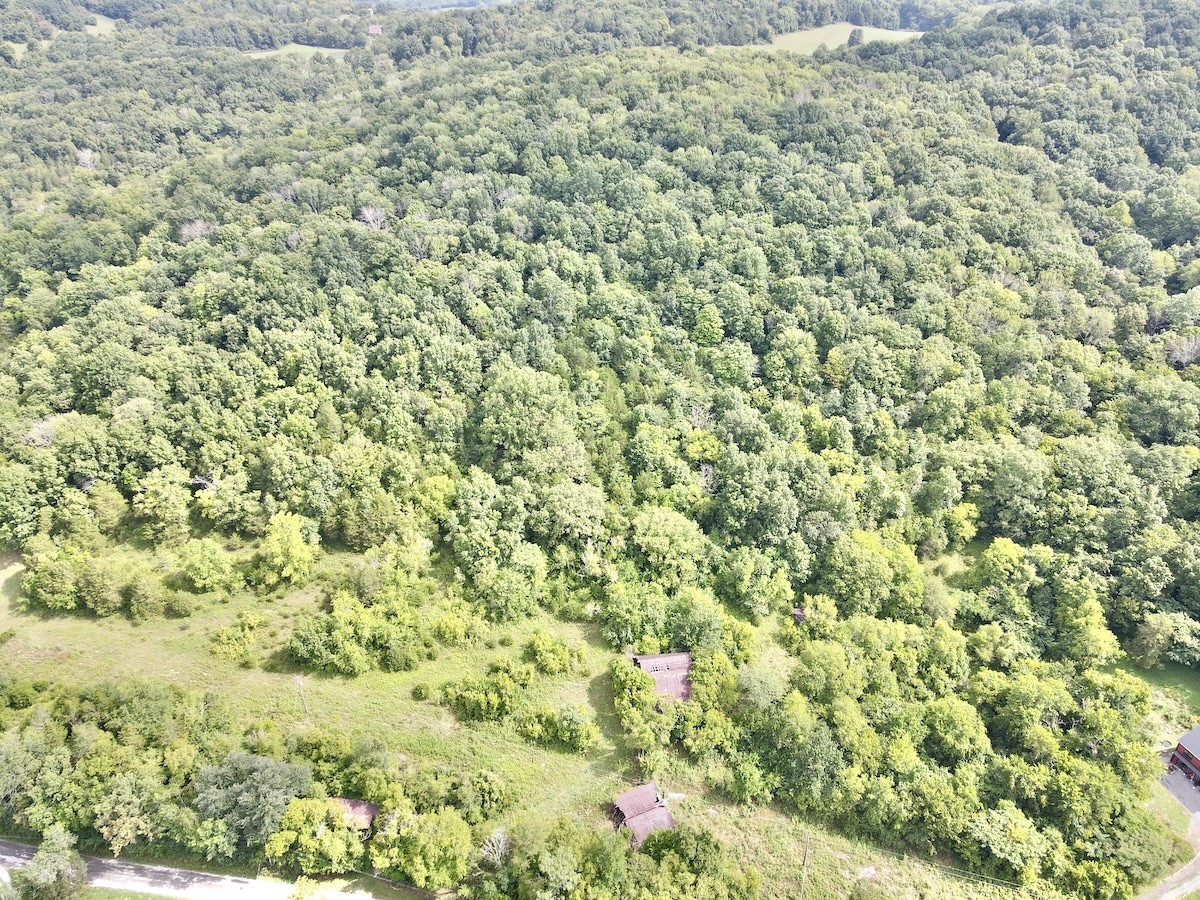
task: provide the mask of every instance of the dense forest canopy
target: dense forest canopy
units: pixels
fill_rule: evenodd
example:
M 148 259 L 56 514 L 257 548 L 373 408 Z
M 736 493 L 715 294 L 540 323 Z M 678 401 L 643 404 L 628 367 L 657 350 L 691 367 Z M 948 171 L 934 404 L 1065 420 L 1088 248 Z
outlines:
M 366 40 L 364 11 L 247 2 L 215 20 L 206 1 L 6 5 L 0 78 L 0 541 L 21 554 L 26 609 L 43 616 L 201 619 L 226 596 L 279 597 L 310 582 L 324 552 L 351 561 L 315 579 L 320 597 L 284 637 L 288 664 L 337 678 L 424 668 L 437 653 L 538 615 L 587 624 L 605 641 L 630 776 L 671 776 L 682 762 L 703 761 L 712 791 L 748 805 L 765 803 L 888 847 L 944 856 L 994 877 L 1085 897 L 1124 898 L 1179 860 L 1182 844 L 1144 804 L 1159 767 L 1147 723 L 1150 688 L 1117 659 L 1200 665 L 1200 29 L 1194 4 L 1163 0 L 1030 3 L 965 19 L 967 3 L 524 3 L 437 15 L 380 8 L 383 35 Z M 494 826 L 521 804 L 494 775 L 399 760 L 382 740 L 234 720 L 216 699 L 162 684 L 30 683 L 0 668 L 0 814 L 66 849 L 71 833 L 112 850 L 160 844 L 208 858 L 264 858 L 312 875 L 369 865 L 424 888 L 455 884 L 479 897 L 587 897 L 754 897 L 759 880 L 708 834 L 685 825 L 630 855 L 622 839 L 572 821 L 512 839 Z M 580 665 L 581 651 L 546 631 L 491 669 L 422 690 L 465 723 L 499 722 L 520 740 L 586 756 L 602 733 L 596 710 L 529 699 Z M 837 21 L 928 30 L 921 40 L 796 55 L 743 47 L 782 32 Z M 692 652 L 691 699 L 664 703 L 621 653 Z M 213 652 L 252 667 L 265 620 L 249 611 L 219 633 Z M 366 843 L 328 805 L 329 796 L 364 797 L 384 813 Z M 342 59 L 253 58 L 236 52 L 294 41 L 350 49 Z M 122 20 L 103 38 L 81 30 L 95 12 Z

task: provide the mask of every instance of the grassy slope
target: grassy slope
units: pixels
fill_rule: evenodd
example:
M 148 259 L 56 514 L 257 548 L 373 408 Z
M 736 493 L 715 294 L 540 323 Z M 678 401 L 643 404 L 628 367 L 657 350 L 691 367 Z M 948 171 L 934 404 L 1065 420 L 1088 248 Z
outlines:
M 848 23 L 835 23 L 825 26 L 777 35 L 770 44 L 773 49 L 790 51 L 803 54 L 811 54 L 823 45 L 831 49 L 846 44 L 852 30 L 856 27 Z M 880 40 L 896 41 L 913 39 L 921 36 L 923 32 L 884 29 L 871 27 L 862 27 L 865 42 Z
M 1152 687 L 1153 707 L 1151 722 L 1156 740 L 1173 746 L 1178 735 L 1200 721 L 1200 670 L 1169 662 L 1159 669 L 1145 669 L 1127 660 L 1122 660 L 1117 667 L 1145 680 Z
M 90 34 L 101 36 L 110 34 L 115 32 L 117 24 L 115 19 L 96 13 L 91 13 L 95 20 L 95 24 L 85 25 L 85 31 Z
M 245 51 L 244 55 L 257 58 L 266 58 L 282 56 L 298 56 L 304 58 L 311 58 L 322 53 L 332 58 L 341 59 L 349 51 L 345 49 L 331 49 L 294 43 L 289 43 L 279 48 L 267 50 Z
M 269 716 L 288 729 L 314 724 L 358 734 L 375 734 L 414 759 L 498 772 L 509 782 L 520 804 L 510 821 L 568 814 L 604 826 L 607 801 L 635 776 L 631 759 L 624 748 L 605 670 L 612 655 L 591 626 L 540 618 L 494 631 L 486 644 L 446 650 L 411 673 L 374 673 L 351 679 L 304 674 L 303 690 L 310 715 L 305 715 L 294 672 L 277 653 L 296 615 L 319 606 L 317 592 L 308 588 L 273 601 L 246 595 L 200 609 L 187 620 L 164 619 L 136 625 L 122 618 L 99 620 L 78 616 L 39 616 L 22 611 L 19 602 L 20 566 L 11 555 L 0 558 L 0 632 L 12 627 L 16 635 L 5 644 L 2 668 L 17 675 L 83 684 L 114 678 L 159 677 L 192 689 L 210 690 L 224 698 L 240 724 Z M 743 810 L 720 799 L 704 786 L 703 774 L 684 763 L 664 782 L 681 820 L 706 825 L 729 841 L 743 861 L 760 869 L 768 898 L 794 898 L 802 878 L 801 861 L 808 832 L 813 834 L 805 897 L 845 897 L 861 877 L 874 877 L 884 884 L 903 886 L 905 896 L 991 898 L 999 892 L 973 882 L 960 880 L 918 861 L 895 859 L 879 850 L 807 824 L 776 809 Z M 583 675 L 545 682 L 539 689 L 548 703 L 580 703 L 592 709 L 604 733 L 599 745 L 583 757 L 534 746 L 501 725 L 464 725 L 437 703 L 413 701 L 410 689 L 419 682 L 435 687 L 469 674 L 483 672 L 491 661 L 518 653 L 529 632 L 546 627 L 588 648 Z M 210 636 L 244 609 L 255 609 L 267 618 L 269 634 L 260 650 L 263 667 L 245 668 L 209 653 Z M 321 565 L 331 572 L 346 561 L 330 554 Z
M 489 767 L 507 779 L 519 797 L 530 799 L 531 809 L 550 814 L 563 810 L 602 819 L 604 802 L 623 782 L 625 758 L 605 672 L 610 653 L 601 647 L 598 637 L 582 626 L 535 620 L 496 632 L 512 638 L 513 647 L 475 645 L 442 651 L 436 660 L 424 662 L 414 673 L 371 673 L 352 680 L 312 674 L 303 675 L 303 694 L 309 714 L 305 714 L 295 671 L 280 663 L 278 651 L 296 616 L 319 605 L 314 591 L 300 591 L 271 603 L 248 595 L 208 607 L 183 620 L 163 619 L 138 625 L 117 617 L 100 620 L 78 616 L 43 616 L 22 612 L 17 601 L 19 573 L 11 563 L 0 576 L 0 633 L 12 627 L 16 635 L 4 645 L 4 670 L 26 677 L 89 684 L 109 679 L 159 677 L 190 689 L 212 691 L 224 699 L 241 725 L 269 717 L 288 729 L 317 725 L 354 734 L 376 734 L 411 757 L 475 770 Z M 492 661 L 516 654 L 531 630 L 547 625 L 588 648 L 585 674 L 568 680 L 547 682 L 543 687 L 547 703 L 581 703 L 596 710 L 605 734 L 598 747 L 582 758 L 532 745 L 501 725 L 465 726 L 436 702 L 412 700 L 411 689 L 420 682 L 436 687 L 471 673 L 482 673 Z M 245 668 L 209 652 L 211 634 L 248 608 L 265 615 L 270 632 L 261 651 L 267 668 Z

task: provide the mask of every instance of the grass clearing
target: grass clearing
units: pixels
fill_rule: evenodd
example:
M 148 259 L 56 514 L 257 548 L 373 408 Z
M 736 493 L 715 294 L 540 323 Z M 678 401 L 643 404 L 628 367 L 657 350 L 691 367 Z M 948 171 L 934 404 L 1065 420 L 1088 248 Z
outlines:
M 278 48 L 264 50 L 244 51 L 245 56 L 255 58 L 267 58 L 285 56 L 294 56 L 306 59 L 310 59 L 318 55 L 326 55 L 335 59 L 342 59 L 349 51 L 345 49 L 316 47 L 292 42 Z
M 117 23 L 115 19 L 94 12 L 90 14 L 95 19 L 95 23 L 84 26 L 85 32 L 91 35 L 104 36 L 114 33 L 116 31 Z
M 875 847 L 827 831 L 774 808 L 750 809 L 703 796 L 692 796 L 672 803 L 686 821 L 709 828 L 724 841 L 739 860 L 758 869 L 762 877 L 764 898 L 788 900 L 799 896 L 802 885 L 807 900 L 829 900 L 851 896 L 857 885 L 878 887 L 894 897 L 921 897 L 930 900 L 1004 900 L 1025 894 L 1009 887 L 966 878 L 920 860 L 887 853 Z
M 1182 804 L 1170 792 L 1162 783 L 1156 780 L 1151 784 L 1150 795 L 1146 804 L 1148 811 L 1154 816 L 1166 822 L 1174 834 L 1184 836 L 1188 834 L 1191 824 L 1191 816 Z
M 296 617 L 321 606 L 316 589 L 301 590 L 274 600 L 246 594 L 206 606 L 187 619 L 160 619 L 137 625 L 122 617 L 100 619 L 79 615 L 47 616 L 23 610 L 19 599 L 20 565 L 7 556 L 0 578 L 0 633 L 12 628 L 14 635 L 4 645 L 4 670 L 21 677 L 82 685 L 136 678 L 163 679 L 186 689 L 206 691 L 221 697 L 240 726 L 271 718 L 287 731 L 316 725 L 354 735 L 378 737 L 410 758 L 473 771 L 489 768 L 509 782 L 522 815 L 568 813 L 603 822 L 605 803 L 630 780 L 629 762 L 613 705 L 606 669 L 612 655 L 591 626 L 559 622 L 546 615 L 492 632 L 487 643 L 440 649 L 435 660 L 425 660 L 415 671 L 396 673 L 373 672 L 351 679 L 296 671 L 279 653 Z M 491 662 L 519 654 L 529 635 L 540 627 L 548 629 L 587 649 L 582 670 L 570 677 L 538 681 L 534 699 L 555 707 L 573 702 L 593 709 L 602 731 L 601 741 L 586 754 L 576 755 L 532 744 L 505 724 L 464 724 L 434 699 L 418 701 L 412 698 L 412 687 L 421 683 L 435 689 L 468 675 L 484 673 Z M 249 609 L 267 618 L 259 667 L 245 667 L 210 653 L 211 634 Z M 511 639 L 511 646 L 500 646 L 499 638 Z M 331 554 L 324 562 L 339 564 Z
M 849 23 L 835 23 L 824 26 L 777 35 L 769 45 L 772 49 L 810 55 L 823 46 L 831 49 L 845 45 L 854 29 L 861 27 L 865 43 L 879 40 L 888 41 L 898 41 L 911 40 L 922 36 L 924 32 L 916 31 L 894 30 L 864 26 L 855 26 Z
M 1200 670 L 1176 663 L 1166 663 L 1159 669 L 1145 669 L 1128 662 L 1121 662 L 1120 667 L 1137 675 L 1154 687 L 1174 694 L 1186 703 L 1194 715 L 1200 716 Z

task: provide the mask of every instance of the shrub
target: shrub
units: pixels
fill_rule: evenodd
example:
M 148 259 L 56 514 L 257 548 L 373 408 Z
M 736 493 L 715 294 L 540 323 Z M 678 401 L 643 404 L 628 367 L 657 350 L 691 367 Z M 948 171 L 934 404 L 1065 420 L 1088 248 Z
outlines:
M 539 672 L 548 675 L 559 675 L 568 673 L 581 665 L 584 655 L 583 648 L 572 647 L 563 640 L 555 637 L 547 632 L 539 631 L 532 636 L 526 646 L 525 658 L 531 662 Z
M 574 752 L 582 752 L 594 745 L 600 736 L 600 729 L 581 707 L 573 706 L 557 710 L 542 708 L 532 711 L 521 721 L 520 730 L 523 736 L 538 743 L 560 746 Z
M 213 638 L 212 652 L 218 656 L 236 661 L 245 666 L 250 665 L 253 661 L 261 629 L 264 624 L 264 618 L 257 613 L 242 611 L 233 623 L 220 629 Z
M 172 618 L 185 618 L 191 615 L 195 607 L 195 600 L 189 595 L 172 590 L 167 596 L 165 606 L 166 615 Z
M 131 616 L 136 623 L 163 616 L 165 609 L 166 601 L 161 585 L 157 580 L 147 575 L 138 575 L 125 587 L 125 597 Z
M 458 683 L 447 685 L 442 692 L 442 701 L 464 719 L 497 721 L 515 712 L 522 691 L 532 682 L 533 671 L 531 667 L 510 660 L 495 664 L 487 676 L 465 678 Z
M 178 552 L 184 578 L 194 592 L 201 593 L 226 589 L 229 585 L 233 574 L 233 568 L 228 555 L 216 540 L 209 538 L 189 540 Z
M 77 580 L 78 561 L 67 551 L 54 545 L 48 538 L 37 536 L 26 549 L 25 558 L 28 569 L 22 580 L 22 591 L 31 603 L 49 610 L 66 611 L 75 609 L 79 602 Z
M 77 582 L 78 597 L 86 607 L 99 616 L 108 616 L 120 612 L 124 605 L 124 600 L 114 578 L 94 561 L 88 561 L 83 566 Z

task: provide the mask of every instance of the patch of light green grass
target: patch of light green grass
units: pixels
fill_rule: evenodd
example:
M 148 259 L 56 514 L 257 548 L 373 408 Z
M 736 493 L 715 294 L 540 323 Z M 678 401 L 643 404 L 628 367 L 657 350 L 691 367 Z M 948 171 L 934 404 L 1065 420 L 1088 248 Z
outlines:
M 1173 693 L 1185 701 L 1193 715 L 1200 716 L 1200 670 L 1175 663 L 1166 663 L 1161 668 L 1151 669 L 1144 669 L 1126 661 L 1121 667 L 1142 678 L 1154 687 Z
M 1179 736 L 1196 724 L 1200 717 L 1200 673 L 1191 668 L 1175 664 L 1167 664 L 1158 669 L 1146 669 L 1125 658 L 1110 669 L 1125 672 L 1146 682 L 1151 690 L 1151 707 L 1148 724 L 1156 749 L 1160 750 L 1173 747 Z
M 95 20 L 94 24 L 85 25 L 84 30 L 89 34 L 99 36 L 103 36 L 111 34 L 115 32 L 117 24 L 115 19 L 96 13 L 90 13 Z
M 335 59 L 342 59 L 349 50 L 333 48 L 333 49 L 293 43 L 289 43 L 279 48 L 264 50 L 245 51 L 244 55 L 255 58 L 267 58 L 285 56 L 295 56 L 308 59 L 318 55 L 326 55 Z
M 879 848 L 833 833 L 771 807 L 750 809 L 699 794 L 671 800 L 678 818 L 709 829 L 719 836 L 739 861 L 757 868 L 761 876 L 763 896 L 769 900 L 790 900 L 803 894 L 806 900 L 830 900 L 852 896 L 857 885 L 881 887 L 891 897 L 922 897 L 931 900 L 1008 900 L 1022 895 L 1012 888 L 967 878 L 949 870 L 909 857 L 888 854 Z
M 1151 784 L 1149 797 L 1146 804 L 1148 811 L 1155 817 L 1165 822 L 1173 834 L 1182 836 L 1188 833 L 1190 825 L 1191 815 L 1175 796 L 1159 781 L 1155 780 Z
M 822 46 L 832 49 L 846 44 L 852 31 L 857 27 L 848 23 L 836 23 L 819 27 L 777 35 L 771 42 L 770 48 L 809 55 Z M 861 26 L 865 43 L 876 40 L 899 41 L 914 39 L 919 37 L 924 33 L 917 31 L 893 30 Z

